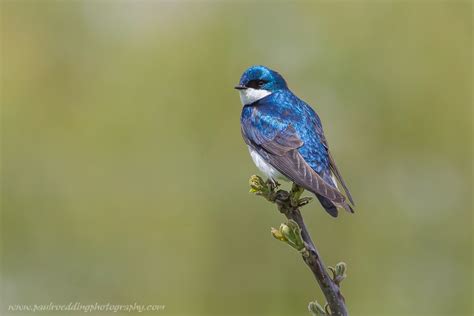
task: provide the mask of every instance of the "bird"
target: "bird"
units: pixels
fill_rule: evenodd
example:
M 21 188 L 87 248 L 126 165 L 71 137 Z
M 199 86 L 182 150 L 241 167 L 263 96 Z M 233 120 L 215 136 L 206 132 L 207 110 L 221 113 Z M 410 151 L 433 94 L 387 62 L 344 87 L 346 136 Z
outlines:
M 278 185 L 278 180 L 289 181 L 315 194 L 324 209 L 333 217 L 338 217 L 338 209 L 343 209 L 354 214 L 355 203 L 329 149 L 320 118 L 310 105 L 299 98 L 289 89 L 286 81 L 278 72 L 262 65 L 254 65 L 244 71 L 237 86 L 243 108 L 240 119 L 242 136 L 249 149 L 250 155 L 257 168 L 274 184 Z M 338 181 L 344 192 L 339 189 Z

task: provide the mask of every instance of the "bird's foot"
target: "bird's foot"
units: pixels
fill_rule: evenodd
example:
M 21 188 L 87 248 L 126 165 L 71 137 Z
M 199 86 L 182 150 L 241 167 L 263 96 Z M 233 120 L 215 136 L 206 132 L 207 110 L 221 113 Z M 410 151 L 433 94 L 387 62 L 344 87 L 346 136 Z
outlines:
M 294 183 L 293 182 L 292 188 L 290 192 L 290 202 L 291 206 L 295 208 L 303 206 L 309 203 L 312 199 L 313 198 L 308 197 L 300 198 L 304 191 L 304 188 L 301 187 Z
M 280 183 L 278 183 L 275 179 L 271 178 L 268 178 L 266 182 L 267 185 L 271 191 L 274 191 L 280 187 Z
M 249 181 L 250 187 L 250 192 L 263 197 L 269 201 L 277 204 L 279 208 L 282 213 L 286 213 L 288 210 L 297 208 L 305 205 L 309 203 L 312 199 L 311 197 L 305 197 L 301 198 L 301 196 L 304 191 L 304 189 L 295 184 L 289 192 L 284 190 L 278 190 L 280 184 L 274 179 L 270 178 L 265 181 L 260 177 L 256 175 L 252 175 Z

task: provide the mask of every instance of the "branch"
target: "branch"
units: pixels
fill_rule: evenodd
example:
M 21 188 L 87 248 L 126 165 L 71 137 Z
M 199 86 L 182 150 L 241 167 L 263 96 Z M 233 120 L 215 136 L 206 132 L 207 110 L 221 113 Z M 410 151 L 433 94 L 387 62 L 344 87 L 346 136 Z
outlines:
M 345 263 L 338 263 L 335 268 L 329 267 L 334 277 L 330 277 L 305 225 L 299 208 L 309 203 L 312 198 L 300 198 L 304 190 L 293 183 L 292 191 L 276 190 L 279 184 L 270 180 L 265 182 L 259 177 L 254 175 L 250 179 L 251 192 L 264 197 L 269 201 L 276 204 L 280 212 L 285 215 L 288 220 L 287 224 L 282 224 L 279 229 L 272 228 L 272 233 L 275 238 L 288 244 L 300 252 L 305 263 L 310 268 L 320 287 L 327 301 L 324 309 L 316 302 L 311 302 L 308 307 L 312 314 L 320 316 L 326 315 L 339 316 L 347 316 L 348 312 L 346 307 L 344 298 L 341 293 L 340 288 L 340 283 L 346 276 L 345 272 L 346 268 Z

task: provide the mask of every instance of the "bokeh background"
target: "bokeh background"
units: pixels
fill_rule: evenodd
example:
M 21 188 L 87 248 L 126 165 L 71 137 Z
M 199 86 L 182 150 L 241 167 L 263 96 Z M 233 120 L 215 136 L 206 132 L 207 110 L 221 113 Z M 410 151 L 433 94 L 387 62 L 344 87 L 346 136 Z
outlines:
M 327 265 L 347 261 L 349 274 L 342 288 L 352 315 L 472 315 L 472 266 L 472 1 L 263 2 L 59 1 L 1 1 L 2 207 L 2 314 L 21 315 L 28 313 L 7 313 L 8 304 L 97 303 L 167 305 L 163 315 L 307 315 L 307 302 L 323 298 L 308 269 L 292 249 L 272 239 L 269 229 L 284 221 L 273 205 L 248 193 L 248 177 L 256 172 L 240 135 L 239 119 L 241 107 L 237 92 L 232 89 L 247 66 L 261 63 L 282 72 L 295 94 L 312 104 L 321 116 L 329 143 L 357 204 L 356 215 L 343 214 L 335 221 L 315 202 L 304 209 L 304 216 Z

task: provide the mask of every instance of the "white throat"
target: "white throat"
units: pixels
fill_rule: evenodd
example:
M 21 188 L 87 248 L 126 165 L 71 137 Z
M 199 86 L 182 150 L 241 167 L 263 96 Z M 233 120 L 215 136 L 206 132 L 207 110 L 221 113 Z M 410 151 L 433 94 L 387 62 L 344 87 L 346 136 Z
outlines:
M 267 90 L 259 89 L 248 88 L 243 90 L 239 90 L 240 93 L 240 97 L 241 101 L 244 106 L 255 102 L 273 93 Z

